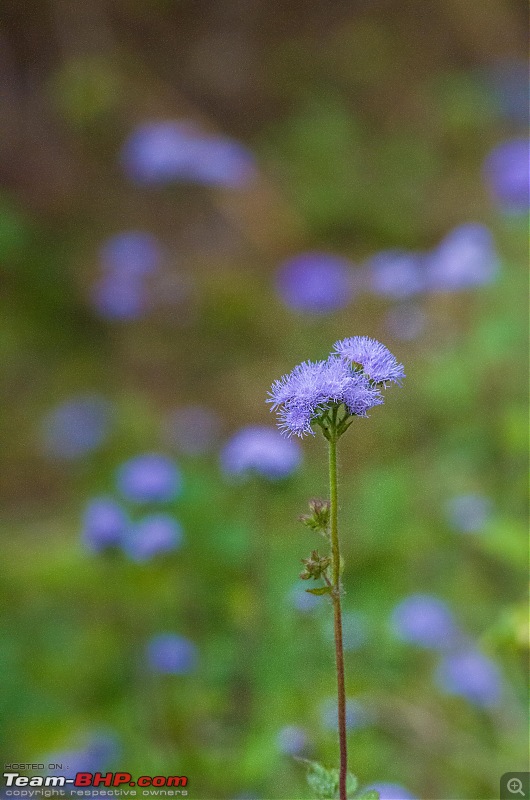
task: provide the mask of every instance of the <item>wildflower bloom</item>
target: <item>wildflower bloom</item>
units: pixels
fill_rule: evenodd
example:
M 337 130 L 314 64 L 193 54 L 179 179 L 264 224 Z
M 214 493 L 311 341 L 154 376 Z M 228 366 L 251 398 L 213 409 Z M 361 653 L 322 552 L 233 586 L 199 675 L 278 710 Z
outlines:
M 165 514 L 153 514 L 145 517 L 132 528 L 123 544 L 126 552 L 134 561 L 145 562 L 156 556 L 175 550 L 180 546 L 183 537 L 180 525 L 172 516 Z
M 182 181 L 206 185 L 239 188 L 247 184 L 254 178 L 256 171 L 253 157 L 240 143 L 226 137 L 206 133 L 191 121 L 184 120 L 178 121 L 166 120 L 147 122 L 137 127 L 125 142 L 121 155 L 122 166 L 128 178 L 138 183 L 155 185 Z
M 98 395 L 81 395 L 72 398 L 66 402 L 59 405 L 47 413 L 41 423 L 42 438 L 45 452 L 50 456 L 66 460 L 75 460 L 97 449 L 103 444 L 109 433 L 113 409 L 111 404 L 104 398 Z
M 451 525 L 455 528 L 465 533 L 473 533 L 481 531 L 487 523 L 492 513 L 492 504 L 489 498 L 476 494 L 468 494 L 455 497 L 448 501 L 445 508 L 448 519 Z
M 149 642 L 147 648 L 147 656 L 149 665 L 154 671 L 165 674 L 181 675 L 189 673 L 195 668 L 197 660 L 197 649 L 194 643 L 182 636 L 172 633 L 164 633 L 154 636 Z
M 474 223 L 470 223 L 460 226 L 451 231 L 432 252 L 428 258 L 427 271 L 427 281 L 430 289 L 437 291 L 455 291 L 489 283 L 496 278 L 499 268 L 499 261 L 491 233 L 485 225 Z
M 502 689 L 501 675 L 496 664 L 489 658 L 477 650 L 470 649 L 465 651 L 446 655 L 439 664 L 435 674 L 435 681 L 439 688 L 446 694 L 463 697 L 476 706 L 484 708 L 492 708 L 498 705 L 501 697 Z
M 530 180 L 529 169 L 530 141 L 526 138 L 516 138 L 502 143 L 494 148 L 487 158 L 484 167 L 484 175 L 492 196 L 502 209 L 508 212 L 523 213 L 529 209 Z
M 346 259 L 332 254 L 317 252 L 307 252 L 286 261 L 280 268 L 276 280 L 277 291 L 285 304 L 295 311 L 319 314 L 324 314 L 342 308 L 350 302 L 353 292 L 353 281 L 352 264 Z
M 396 606 L 391 616 L 391 624 L 394 634 L 402 641 L 427 648 L 440 649 L 446 648 L 455 642 L 458 636 L 458 630 L 451 611 L 443 601 L 436 597 L 425 594 L 415 594 L 406 598 Z
M 299 447 L 295 442 L 284 439 L 274 428 L 267 426 L 249 426 L 238 431 L 228 442 L 223 449 L 221 455 L 221 464 L 225 473 L 232 476 L 244 476 L 251 473 L 255 473 L 270 480 L 276 480 L 285 478 L 297 468 L 301 459 L 301 452 Z
M 391 382 L 400 384 L 403 377 L 405 377 L 403 365 L 398 363 L 396 358 L 382 343 L 368 337 L 357 336 L 344 339 L 335 343 L 334 350 L 340 357 L 348 361 L 361 366 L 365 375 L 376 384 L 385 384 Z
M 160 454 L 146 454 L 132 459 L 124 463 L 118 471 L 117 480 L 120 491 L 125 498 L 131 501 L 139 503 L 158 502 L 164 502 L 172 500 L 180 491 L 182 482 L 180 471 L 172 459 Z
M 365 375 L 359 372 L 354 372 L 344 360 L 332 355 L 325 361 L 312 362 L 308 361 L 296 366 L 293 371 L 273 383 L 268 400 L 273 411 L 277 411 L 280 429 L 289 435 L 298 435 L 313 434 L 311 423 L 325 412 L 333 403 L 344 404 L 351 415 L 366 416 L 368 409 L 383 402 L 383 398 L 377 388 L 371 384 Z
M 95 552 L 99 552 L 107 548 L 120 545 L 129 527 L 129 523 L 126 513 L 119 504 L 110 498 L 100 497 L 91 501 L 86 508 L 84 516 L 82 537 L 86 546 Z

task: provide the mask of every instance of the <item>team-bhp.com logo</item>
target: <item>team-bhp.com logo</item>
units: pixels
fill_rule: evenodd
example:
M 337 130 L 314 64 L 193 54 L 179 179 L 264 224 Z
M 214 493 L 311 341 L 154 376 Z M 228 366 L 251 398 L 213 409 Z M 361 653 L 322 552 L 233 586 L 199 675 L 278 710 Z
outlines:
M 124 795 L 137 796 L 136 790 L 123 791 L 125 787 L 139 787 L 143 789 L 142 795 L 148 796 L 153 795 L 157 796 L 164 795 L 186 797 L 188 793 L 186 788 L 188 780 L 186 776 L 153 776 L 143 775 L 134 780 L 129 772 L 115 772 L 101 773 L 77 772 L 74 779 L 59 775 L 51 776 L 36 775 L 30 776 L 21 775 L 17 772 L 4 772 L 3 776 L 5 780 L 5 796 L 14 797 L 32 798 L 39 795 L 49 797 L 52 789 L 54 794 L 65 795 L 67 789 L 69 795 L 74 796 L 94 795 L 93 788 L 99 789 L 98 794 L 120 796 Z M 90 787 L 90 791 L 86 792 L 82 789 Z M 43 789 L 49 790 L 44 793 Z

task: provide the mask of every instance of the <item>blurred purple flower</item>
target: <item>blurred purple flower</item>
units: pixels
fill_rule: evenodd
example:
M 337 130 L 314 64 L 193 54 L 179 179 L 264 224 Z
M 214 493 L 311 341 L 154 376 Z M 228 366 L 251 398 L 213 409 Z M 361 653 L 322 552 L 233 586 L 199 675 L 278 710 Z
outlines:
M 483 708 L 493 708 L 499 704 L 502 692 L 502 682 L 500 673 L 496 664 L 488 657 L 476 650 L 470 650 L 446 655 L 439 664 L 435 674 L 435 680 L 438 687 L 446 694 L 463 697 L 473 704 Z
M 280 752 L 286 755 L 295 756 L 300 755 L 306 749 L 308 740 L 307 735 L 304 729 L 298 726 L 289 725 L 282 728 L 278 733 L 276 739 L 278 748 Z
M 250 426 L 241 429 L 230 439 L 221 452 L 221 465 L 224 472 L 231 476 L 247 476 L 252 472 L 272 481 L 285 478 L 295 471 L 301 460 L 301 451 L 298 445 L 294 442 L 285 438 L 274 428 L 266 426 Z
M 179 549 L 183 538 L 182 530 L 178 522 L 168 514 L 154 514 L 145 517 L 132 528 L 123 543 L 124 549 L 131 559 L 138 562 L 145 562 L 156 556 Z
M 389 382 L 400 384 L 405 375 L 403 366 L 383 344 L 366 336 L 356 336 L 337 341 L 334 346 L 334 351 L 345 360 L 362 366 L 364 372 L 373 382 L 385 384 Z
M 99 552 L 110 547 L 117 547 L 122 543 L 129 526 L 129 521 L 125 512 L 119 504 L 110 498 L 106 497 L 100 497 L 92 500 L 87 507 L 84 514 L 82 536 L 85 545 L 94 552 Z
M 153 121 L 138 126 L 127 139 L 122 150 L 121 159 L 124 170 L 129 179 L 144 184 L 161 184 L 181 181 L 230 188 L 239 188 L 248 184 L 256 176 L 256 167 L 253 157 L 241 144 L 228 138 L 202 132 L 192 121 Z
M 483 73 L 489 86 L 493 89 L 498 108 L 505 117 L 524 123 L 528 123 L 529 113 L 529 100 L 528 87 L 529 83 L 528 64 L 523 61 L 506 59 L 495 63 L 485 69 Z
M 125 321 L 141 318 L 149 308 L 149 296 L 143 283 L 136 277 L 130 277 L 123 273 L 105 275 L 94 285 L 92 292 L 92 303 L 96 311 L 101 317 L 112 320 Z
M 185 637 L 172 633 L 163 633 L 153 637 L 148 644 L 147 651 L 148 663 L 153 670 L 162 674 L 183 675 L 192 672 L 196 667 L 198 656 L 196 645 Z
M 322 598 L 307 592 L 301 585 L 298 584 L 293 586 L 289 593 L 289 601 L 296 610 L 303 613 L 310 612 L 322 604 Z
M 372 291 L 381 296 L 397 300 L 406 298 L 421 292 L 425 287 L 425 277 L 422 271 L 424 256 L 417 253 L 396 250 L 394 251 L 384 251 L 376 255 L 369 261 L 368 266 Z
M 177 496 L 180 491 L 182 483 L 181 473 L 174 461 L 168 457 L 160 454 L 146 454 L 134 458 L 124 463 L 118 470 L 117 479 L 118 486 L 123 496 L 130 501 L 139 503 L 160 502 L 167 502 Z
M 127 231 L 115 235 L 106 240 L 100 251 L 100 260 L 104 269 L 108 272 L 131 278 L 141 278 L 156 271 L 161 263 L 162 257 L 161 249 L 157 239 L 152 234 L 141 231 Z
M 466 533 L 472 533 L 481 531 L 490 519 L 492 512 L 492 503 L 489 498 L 476 494 L 470 494 L 454 497 L 446 503 L 446 514 L 451 525 L 456 529 Z
M 61 459 L 70 460 L 80 458 L 97 449 L 104 443 L 110 431 L 113 409 L 112 404 L 104 398 L 98 395 L 81 395 L 72 398 L 66 402 L 59 405 L 46 414 L 41 423 L 43 446 L 47 455 Z
M 176 410 L 171 413 L 165 425 L 165 432 L 168 443 L 173 445 L 187 455 L 200 455 L 212 449 L 218 439 L 221 427 L 221 422 L 219 417 L 213 409 L 197 405 L 189 405 Z
M 490 231 L 483 224 L 469 223 L 460 226 L 451 231 L 432 252 L 428 259 L 428 266 L 427 271 L 429 288 L 435 291 L 457 291 L 492 282 L 497 276 L 499 269 L 499 262 Z
M 392 783 L 377 782 L 365 787 L 364 791 L 374 790 L 378 792 L 381 800 L 417 800 L 417 798 L 401 785 Z
M 363 728 L 370 724 L 372 720 L 372 715 L 364 705 L 360 702 L 349 697 L 346 701 L 346 726 L 348 730 L 353 730 Z M 337 700 L 333 698 L 329 698 L 323 702 L 321 706 L 322 720 L 323 725 L 327 730 L 334 731 L 338 730 L 338 711 Z
M 485 179 L 494 199 L 503 210 L 509 213 L 524 213 L 528 211 L 529 205 L 529 170 L 530 140 L 526 138 L 518 138 L 501 143 L 494 148 L 486 159 L 484 166 Z
M 353 279 L 352 264 L 346 259 L 329 253 L 309 252 L 297 256 L 287 261 L 280 267 L 276 279 L 277 290 L 284 303 L 295 311 L 319 314 L 325 314 L 344 307 L 351 301 L 353 293 Z
M 55 775 L 63 775 L 68 778 L 74 778 L 77 772 L 91 772 L 104 771 L 114 763 L 120 752 L 119 742 L 114 734 L 105 731 L 91 736 L 86 746 L 78 750 L 71 750 L 48 754 L 41 759 L 39 763 L 62 765 L 54 769 L 48 769 L 46 774 Z
M 385 317 L 385 322 L 386 328 L 390 335 L 397 339 L 405 341 L 410 341 L 417 338 L 424 330 L 427 318 L 423 310 L 415 305 L 406 303 L 397 305 L 389 310 Z
M 423 594 L 415 594 L 406 598 L 397 605 L 391 614 L 391 626 L 394 633 L 402 641 L 427 648 L 442 649 L 452 646 L 458 640 L 459 632 L 452 613 L 446 603 L 434 596 Z

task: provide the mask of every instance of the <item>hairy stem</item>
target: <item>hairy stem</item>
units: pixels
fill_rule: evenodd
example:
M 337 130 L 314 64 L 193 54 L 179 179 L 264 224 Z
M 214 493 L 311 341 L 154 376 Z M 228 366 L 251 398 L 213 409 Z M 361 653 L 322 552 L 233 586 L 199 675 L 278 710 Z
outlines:
M 347 800 L 346 789 L 347 767 L 346 705 L 344 663 L 342 633 L 340 548 L 338 533 L 337 444 L 337 438 L 336 419 L 331 429 L 329 441 L 330 513 L 330 527 L 333 564 L 333 590 L 332 594 L 334 614 L 334 629 L 338 700 L 338 721 L 340 756 L 340 771 L 339 794 L 340 800 Z

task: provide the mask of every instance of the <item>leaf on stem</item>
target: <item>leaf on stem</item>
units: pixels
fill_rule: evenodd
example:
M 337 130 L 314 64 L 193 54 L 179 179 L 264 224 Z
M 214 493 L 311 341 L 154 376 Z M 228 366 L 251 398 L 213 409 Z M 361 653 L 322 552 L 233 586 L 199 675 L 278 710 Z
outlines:
M 319 800 L 334 800 L 337 796 L 339 785 L 339 771 L 336 769 L 329 769 L 314 761 L 307 761 L 308 766 L 307 777 L 307 782 L 312 791 L 314 792 Z

